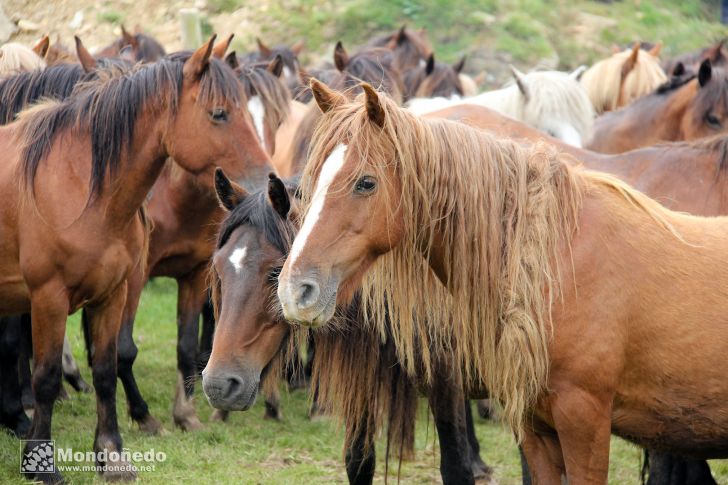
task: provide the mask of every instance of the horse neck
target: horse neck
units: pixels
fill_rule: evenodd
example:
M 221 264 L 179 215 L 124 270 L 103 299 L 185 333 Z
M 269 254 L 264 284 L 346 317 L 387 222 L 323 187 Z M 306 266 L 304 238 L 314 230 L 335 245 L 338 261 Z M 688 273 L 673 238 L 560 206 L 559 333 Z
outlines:
M 501 89 L 482 93 L 473 97 L 463 100 L 464 102 L 471 103 L 482 106 L 497 111 L 502 114 L 509 116 L 518 120 L 522 120 L 522 115 L 520 112 L 520 94 L 515 86 L 511 86 Z
M 171 208 L 176 219 L 182 225 L 194 215 L 197 218 L 207 216 L 211 217 L 219 210 L 219 205 L 214 193 L 214 189 L 201 183 L 196 176 L 176 165 L 174 161 L 170 158 L 153 186 L 150 197 L 149 206 L 152 217 L 158 212 L 153 209 L 161 204 Z
M 118 172 L 113 182 L 103 190 L 107 205 L 106 213 L 113 216 L 121 223 L 135 217 L 137 212 L 144 202 L 150 190 L 158 178 L 168 156 L 164 140 L 168 119 L 167 112 L 152 112 L 150 108 L 145 107 L 136 122 L 133 134 L 133 140 L 129 149 L 123 152 Z

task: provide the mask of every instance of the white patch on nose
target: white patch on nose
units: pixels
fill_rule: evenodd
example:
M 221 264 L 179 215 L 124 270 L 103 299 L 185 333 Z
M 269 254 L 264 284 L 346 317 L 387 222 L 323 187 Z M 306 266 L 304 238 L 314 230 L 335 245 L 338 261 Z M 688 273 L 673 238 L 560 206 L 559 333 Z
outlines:
M 229 261 L 234 268 L 236 273 L 240 273 L 242 271 L 244 259 L 245 259 L 247 251 L 247 246 L 242 246 L 244 247 L 237 248 L 233 251 L 229 257 Z
M 265 114 L 265 109 L 259 95 L 257 95 L 250 98 L 247 105 L 250 113 L 253 119 L 254 124 L 260 140 L 261 144 L 265 144 L 264 118 Z
M 309 210 L 305 217 L 301 228 L 293 243 L 290 254 L 290 264 L 293 265 L 303 250 L 309 237 L 318 221 L 326 199 L 328 194 L 328 189 L 339 171 L 343 167 L 347 146 L 343 144 L 339 144 L 332 152 L 324 163 L 319 176 Z
M 288 66 L 284 66 L 283 69 L 283 74 L 285 78 L 291 78 L 293 74 L 291 70 Z

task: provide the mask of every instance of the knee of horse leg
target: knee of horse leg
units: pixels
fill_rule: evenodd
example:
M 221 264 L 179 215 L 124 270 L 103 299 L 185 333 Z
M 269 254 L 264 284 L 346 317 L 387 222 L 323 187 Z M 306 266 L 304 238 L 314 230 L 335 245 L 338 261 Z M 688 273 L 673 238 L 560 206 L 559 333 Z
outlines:
M 37 364 L 32 375 L 32 390 L 36 402 L 43 403 L 51 403 L 56 400 L 61 390 L 62 370 L 60 362 Z
M 134 363 L 138 353 L 138 348 L 132 338 L 126 339 L 122 339 L 120 338 L 118 343 L 117 356 L 119 371 L 124 370 L 130 370 Z

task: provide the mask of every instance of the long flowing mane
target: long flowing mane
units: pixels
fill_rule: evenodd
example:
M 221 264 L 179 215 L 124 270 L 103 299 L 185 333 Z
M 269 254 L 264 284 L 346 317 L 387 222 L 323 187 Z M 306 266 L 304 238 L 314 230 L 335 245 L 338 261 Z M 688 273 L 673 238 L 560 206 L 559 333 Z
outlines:
M 49 155 L 55 139 L 70 129 L 89 132 L 91 137 L 92 173 L 90 181 L 91 195 L 102 194 L 107 172 L 112 179 L 118 173 L 123 153 L 131 147 L 136 123 L 143 109 L 150 107 L 158 113 L 168 107 L 170 116 L 175 115 L 182 86 L 185 55 L 172 59 L 164 59 L 152 64 L 139 66 L 125 75 L 94 84 L 63 101 L 49 103 L 20 115 L 22 152 L 21 168 L 26 187 L 32 188 L 39 164 Z M 200 82 L 198 103 L 229 103 L 240 106 L 242 95 L 239 82 L 230 68 L 217 59 L 212 59 Z
M 376 331 L 355 324 L 361 318 L 358 305 L 354 304 L 339 317 L 341 323 L 334 332 L 323 327 L 313 333 L 316 349 L 312 378 L 317 394 L 317 404 L 335 414 L 345 425 L 345 449 L 352 447 L 356 438 L 363 431 L 358 427 L 364 423 L 368 430 L 379 430 L 386 422 L 388 452 L 390 446 L 402 457 L 412 456 L 414 448 L 414 431 L 417 394 L 413 380 L 404 375 L 397 362 L 391 338 L 383 342 Z M 218 249 L 228 242 L 234 230 L 248 224 L 265 237 L 266 241 L 286 256 L 298 230 L 292 220 L 281 218 L 269 204 L 265 190 L 250 195 L 221 222 L 216 245 Z M 292 367 L 298 363 L 291 360 L 299 343 L 308 341 L 308 328 L 294 325 L 277 354 L 266 368 L 263 386 L 278 385 L 279 369 L 285 365 Z M 214 265 L 210 265 L 210 282 L 213 306 L 217 315 L 220 311 L 221 299 L 220 279 L 215 270 Z M 280 305 L 273 291 L 271 304 L 276 314 L 281 314 Z M 274 268 L 270 281 L 276 281 L 279 268 Z M 367 449 L 375 444 L 367 441 L 363 444 Z
M 622 68 L 632 53 L 631 49 L 626 49 L 596 63 L 583 74 L 580 81 L 598 113 L 605 111 L 610 111 L 618 108 L 617 104 L 620 99 L 620 91 L 624 93 L 623 100 L 627 105 L 633 100 L 652 92 L 668 80 L 656 57 L 644 50 L 640 50 L 634 66 L 622 80 Z
M 584 170 L 543 143 L 526 148 L 509 140 L 500 140 L 467 126 L 443 120 L 418 118 L 380 94 L 385 123 L 382 129 L 370 122 L 362 99 L 333 109 L 322 118 L 312 142 L 312 153 L 303 178 L 304 205 L 309 201 L 323 161 L 341 140 L 348 140 L 349 151 L 356 149 L 361 170 L 353 170 L 352 180 L 366 167 L 382 181 L 388 181 L 386 167 L 393 162 L 402 190 L 387 204 L 403 213 L 404 234 L 402 243 L 377 261 L 364 282 L 363 299 L 369 319 L 383 332 L 389 317 L 392 322 L 392 333 L 401 360 L 410 372 L 421 357 L 428 377 L 434 353 L 452 355 L 464 372 L 467 387 L 487 386 L 492 398 L 504 405 L 504 419 L 518 436 L 529 411 L 546 387 L 548 372 L 548 343 L 551 333 L 550 309 L 558 295 L 562 277 L 559 262 L 576 229 L 583 195 L 596 186 L 606 187 L 631 205 L 649 214 L 658 224 L 670 228 L 661 206 L 613 177 Z M 443 248 L 447 292 L 425 262 L 435 244 Z
M 120 74 L 129 70 L 130 66 L 123 61 L 112 59 L 99 59 L 97 69 L 87 73 L 79 63 L 62 63 L 42 69 L 19 73 L 0 80 L 0 124 L 6 124 L 12 122 L 17 114 L 30 105 L 44 98 L 57 99 L 64 99 L 69 97 L 78 83 L 85 82 L 100 78 L 104 79 Z

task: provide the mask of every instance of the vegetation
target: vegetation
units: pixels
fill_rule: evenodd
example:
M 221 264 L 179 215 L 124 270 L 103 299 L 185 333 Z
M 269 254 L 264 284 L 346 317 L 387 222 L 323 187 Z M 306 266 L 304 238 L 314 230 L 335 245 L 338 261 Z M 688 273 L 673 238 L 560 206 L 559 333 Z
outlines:
M 152 449 L 166 453 L 167 459 L 155 465 L 155 471 L 140 472 L 140 482 L 155 484 L 180 483 L 255 483 L 276 484 L 301 483 L 342 483 L 346 481 L 341 449 L 342 438 L 334 421 L 328 419 L 312 421 L 307 418 L 307 396 L 305 391 L 284 392 L 282 400 L 283 421 L 279 422 L 262 420 L 263 406 L 260 401 L 248 412 L 233 414 L 228 423 L 209 423 L 211 409 L 198 389 L 197 407 L 206 430 L 188 434 L 174 428 L 170 417 L 176 379 L 176 339 L 175 310 L 176 288 L 172 280 L 159 278 L 149 283 L 143 295 L 134 336 L 140 350 L 135 369 L 143 395 L 147 398 L 152 414 L 162 421 L 168 432 L 164 436 L 150 437 L 139 432 L 128 417 L 122 386 L 118 387 L 118 410 L 124 445 L 132 452 Z M 53 429 L 57 447 L 70 447 L 77 451 L 91 451 L 96 417 L 94 394 L 78 394 L 71 391 L 71 398 L 56 404 Z M 501 425 L 476 418 L 476 430 L 481 443 L 483 458 L 495 468 L 498 481 L 504 485 L 520 484 L 520 467 L 517 449 L 512 437 Z M 403 464 L 399 474 L 403 483 L 439 483 L 439 449 L 433 424 L 423 400 L 420 406 L 417 433 L 417 451 L 415 460 Z M 641 452 L 634 446 L 614 437 L 612 444 L 610 484 L 639 483 Z M 19 442 L 11 436 L 0 433 L 0 484 L 28 484 L 19 474 Z M 86 366 L 78 315 L 69 320 L 68 334 L 85 379 L 91 382 L 90 372 Z M 65 476 L 72 484 L 104 483 L 91 472 L 66 472 Z M 711 466 L 720 483 L 728 483 L 728 461 L 714 461 Z M 384 460 L 379 458 L 377 483 L 383 483 Z M 390 464 L 390 476 L 396 477 L 397 463 L 393 459 Z M 380 443 L 379 456 L 383 456 L 384 450 Z

